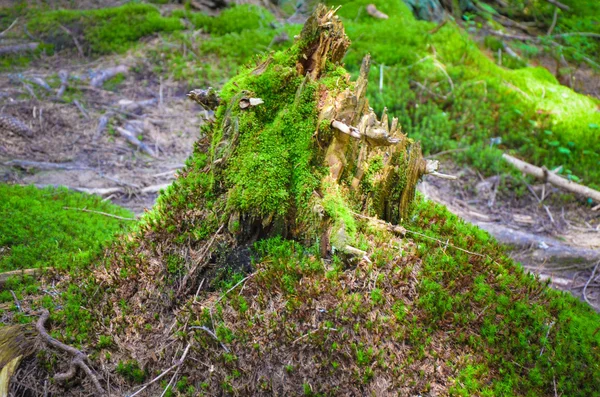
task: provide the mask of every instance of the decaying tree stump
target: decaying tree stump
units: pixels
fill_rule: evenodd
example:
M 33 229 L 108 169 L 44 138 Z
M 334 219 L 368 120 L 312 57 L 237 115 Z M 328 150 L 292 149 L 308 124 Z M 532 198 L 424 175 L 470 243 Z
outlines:
M 105 327 L 116 330 L 115 345 L 119 352 L 145 364 L 147 357 L 139 354 L 154 350 L 172 330 L 180 314 L 187 313 L 199 291 L 216 283 L 224 269 L 238 266 L 237 271 L 247 271 L 251 265 L 248 250 L 256 240 L 279 236 L 321 247 L 321 255 L 328 256 L 334 251 L 341 252 L 350 260 L 368 260 L 356 241 L 356 216 L 376 218 L 388 228 L 401 230 L 398 225 L 409 215 L 417 181 L 425 174 L 437 172 L 437 163 L 424 161 L 419 145 L 403 134 L 396 118 L 389 120 L 386 112 L 378 119 L 365 96 L 371 58 L 365 57 L 357 81 L 353 83 L 341 63 L 350 43 L 334 10 L 320 5 L 308 20 L 293 46 L 286 51 L 269 55 L 257 64 L 242 71 L 220 90 L 196 90 L 188 95 L 206 107 L 215 108 L 215 122 L 204 127 L 205 137 L 196 143 L 193 154 L 176 180 L 159 199 L 154 209 L 143 218 L 138 229 L 115 243 L 106 253 L 104 265 L 94 270 L 93 277 L 104 292 L 93 297 L 94 314 Z M 176 351 L 163 350 L 160 364 L 175 359 Z M 99 391 L 104 385 L 95 384 Z

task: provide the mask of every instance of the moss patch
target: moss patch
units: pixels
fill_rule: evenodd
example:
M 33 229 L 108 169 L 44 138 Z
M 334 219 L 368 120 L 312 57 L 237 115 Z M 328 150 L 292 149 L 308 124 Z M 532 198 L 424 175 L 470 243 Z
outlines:
M 73 38 L 61 28 L 61 25 L 69 30 L 80 42 L 86 54 L 104 54 L 125 51 L 145 36 L 160 32 L 169 32 L 184 29 L 178 18 L 172 17 L 162 17 L 158 9 L 151 5 L 138 3 L 128 3 L 119 7 L 91 10 L 63 10 L 51 11 L 35 9 L 31 9 L 26 16 L 29 31 L 49 45 L 48 49 L 58 51 L 68 48 L 74 48 Z
M 99 197 L 70 192 L 65 189 L 38 189 L 32 186 L 21 186 L 0 184 L 0 216 L 3 220 L 0 224 L 0 271 L 4 271 L 42 267 L 55 267 L 61 269 L 78 268 L 88 265 L 92 259 L 100 254 L 104 246 L 117 232 L 126 230 L 127 222 L 97 214 L 64 209 L 64 207 L 82 208 L 109 213 L 125 217 L 133 216 L 129 211 L 102 201 Z

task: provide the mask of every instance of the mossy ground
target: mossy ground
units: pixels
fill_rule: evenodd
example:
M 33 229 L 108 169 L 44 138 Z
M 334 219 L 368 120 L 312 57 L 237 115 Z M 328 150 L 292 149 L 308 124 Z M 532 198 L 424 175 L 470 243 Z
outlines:
M 125 217 L 131 217 L 131 213 L 125 209 L 103 202 L 100 198 L 79 193 L 70 192 L 65 189 L 38 189 L 32 186 L 21 186 L 0 184 L 0 217 L 4 220 L 0 225 L 0 246 L 3 250 L 0 256 L 0 271 L 4 272 L 14 270 L 47 267 L 53 267 L 61 269 L 82 268 L 88 266 L 91 260 L 102 252 L 105 243 L 111 240 L 116 232 L 123 231 L 127 222 L 99 214 L 81 212 L 73 209 L 79 208 L 105 212 Z
M 98 197 L 69 191 L 63 188 L 51 188 L 39 189 L 33 186 L 23 186 L 0 184 L 0 216 L 3 220 L 0 224 L 0 268 L 2 272 L 25 269 L 41 268 L 50 273 L 66 273 L 73 276 L 88 272 L 93 263 L 101 258 L 104 250 L 119 233 L 126 233 L 133 223 L 100 214 L 77 211 L 77 208 L 103 212 L 127 218 L 132 216 L 130 211 L 103 201 Z M 58 317 L 65 320 L 66 326 L 63 336 L 70 341 L 76 340 L 80 343 L 88 338 L 88 325 L 82 320 L 90 317 L 86 310 L 81 308 L 82 287 L 74 284 L 61 294 L 47 285 L 43 287 L 33 276 L 15 276 L 7 280 L 0 293 L 0 301 L 4 303 L 21 301 L 22 307 L 45 307 L 54 309 L 62 305 L 63 309 Z M 35 317 L 25 315 L 16 303 L 2 310 L 6 322 L 34 322 Z M 55 293 L 44 294 L 43 288 L 48 288 Z
M 52 309 L 56 337 L 87 348 L 93 359 L 120 376 L 111 380 L 121 388 L 130 388 L 162 372 L 189 342 L 194 344 L 189 360 L 169 393 L 184 395 L 225 393 L 306 395 L 381 394 L 394 390 L 402 394 L 499 395 L 594 395 L 599 390 L 600 318 L 572 297 L 551 290 L 513 263 L 487 234 L 459 220 L 437 205 L 418 199 L 413 214 L 404 225 L 412 232 L 403 240 L 366 221 L 352 218 L 353 198 L 345 192 L 325 188 L 324 211 L 350 225 L 352 242 L 368 253 L 373 263 L 351 261 L 341 253 L 322 259 L 315 241 L 291 241 L 277 235 L 285 226 L 233 256 L 228 255 L 234 241 L 218 238 L 210 255 L 211 285 L 194 296 L 178 294 L 184 274 L 209 251 L 211 238 L 222 226 L 234 234 L 241 231 L 224 216 L 239 211 L 261 218 L 296 221 L 296 213 L 307 209 L 313 189 L 319 186 L 318 158 L 310 154 L 317 86 L 303 83 L 281 54 L 272 56 L 281 68 L 253 76 L 256 65 L 242 66 L 256 51 L 268 46 L 279 31 L 262 23 L 270 16 L 248 17 L 233 11 L 220 18 L 248 19 L 240 30 L 235 23 L 191 16 L 193 22 L 213 32 L 201 54 L 219 56 L 238 43 L 241 49 L 227 61 L 228 68 L 199 79 L 194 73 L 196 55 L 165 52 L 165 69 L 193 82 L 223 80 L 228 74 L 242 72 L 223 87 L 222 95 L 227 101 L 243 90 L 276 105 L 245 111 L 221 107 L 217 112 L 217 125 L 231 125 L 199 142 L 176 183 L 161 196 L 158 206 L 141 221 L 140 228 L 114 245 L 93 277 L 78 277 L 58 301 L 47 297 L 36 303 Z M 556 85 L 552 78 L 540 70 L 505 71 L 489 61 L 467 37 L 451 25 L 428 37 L 425 33 L 435 26 L 415 21 L 400 2 L 376 3 L 380 9 L 394 16 L 387 25 L 356 15 L 360 2 L 350 2 L 340 11 L 356 44 L 346 59 L 347 68 L 356 72 L 362 51 L 371 50 L 376 62 L 385 63 L 383 92 L 377 87 L 378 67 L 372 71 L 371 100 L 377 107 L 388 106 L 411 136 L 423 139 L 425 149 L 432 152 L 472 144 L 466 156 L 483 170 L 498 170 L 498 152 L 487 140 L 514 128 L 516 132 L 502 137 L 506 147 L 519 148 L 524 138 L 532 140 L 520 153 L 549 166 L 559 161 L 588 183 L 596 171 L 588 160 L 587 132 L 565 127 L 556 115 L 538 115 L 541 100 L 529 100 L 541 86 L 584 104 L 588 102 Z M 157 356 L 157 364 L 128 344 L 142 338 Z M 38 357 L 53 374 L 60 367 L 56 356 Z M 412 91 L 411 80 L 428 86 L 435 95 Z M 213 162 L 225 159 L 233 164 L 222 175 Z M 224 143 L 239 140 L 239 150 L 228 154 Z M 177 32 L 172 38 L 193 47 L 190 38 Z M 201 325 L 215 331 L 218 342 L 201 329 Z M 548 152 L 534 146 L 548 138 Z M 236 263 L 240 256 L 252 257 L 251 263 Z M 575 168 L 577 158 L 591 168 Z M 92 303 L 100 310 L 91 312 L 85 308 Z M 169 349 L 161 332 L 167 329 Z M 527 94 L 515 92 L 504 80 Z M 84 226 L 94 232 L 99 224 Z M 166 380 L 154 390 L 167 388 Z M 138 290 L 142 284 L 156 289 Z M 238 284 L 249 272 L 253 276 Z

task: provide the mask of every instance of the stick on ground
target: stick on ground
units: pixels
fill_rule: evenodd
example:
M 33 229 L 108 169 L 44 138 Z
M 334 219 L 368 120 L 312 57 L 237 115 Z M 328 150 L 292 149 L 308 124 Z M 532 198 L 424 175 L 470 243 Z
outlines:
M 576 194 L 591 198 L 596 202 L 600 202 L 600 192 L 590 188 L 568 180 L 548 171 L 547 169 L 538 167 L 518 159 L 505 153 L 502 155 L 503 159 L 521 171 L 525 173 L 546 181 L 556 186 Z

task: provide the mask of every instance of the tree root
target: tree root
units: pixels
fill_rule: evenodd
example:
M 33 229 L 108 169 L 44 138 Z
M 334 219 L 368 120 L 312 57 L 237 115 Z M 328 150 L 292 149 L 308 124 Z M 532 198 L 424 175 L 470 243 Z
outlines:
M 65 372 L 54 375 L 54 379 L 61 382 L 73 378 L 76 374 L 78 368 L 82 369 L 91 380 L 97 390 L 102 395 L 106 394 L 100 383 L 96 375 L 93 373 L 88 364 L 89 363 L 87 355 L 75 348 L 67 345 L 50 336 L 45 328 L 45 324 L 50 315 L 48 311 L 44 309 L 36 324 L 36 328 L 45 343 L 57 349 L 68 353 L 73 356 L 69 369 Z

